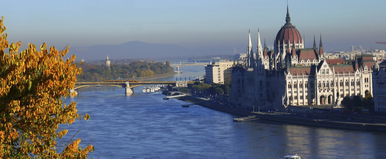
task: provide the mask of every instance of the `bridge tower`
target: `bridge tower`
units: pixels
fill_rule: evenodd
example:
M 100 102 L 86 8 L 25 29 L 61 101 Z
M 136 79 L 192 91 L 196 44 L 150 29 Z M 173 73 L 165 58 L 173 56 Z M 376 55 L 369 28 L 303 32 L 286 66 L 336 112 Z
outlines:
M 128 81 L 127 82 L 126 81 L 124 85 L 125 91 L 125 95 L 127 96 L 131 96 L 133 93 L 133 91 L 130 87 L 130 85 Z

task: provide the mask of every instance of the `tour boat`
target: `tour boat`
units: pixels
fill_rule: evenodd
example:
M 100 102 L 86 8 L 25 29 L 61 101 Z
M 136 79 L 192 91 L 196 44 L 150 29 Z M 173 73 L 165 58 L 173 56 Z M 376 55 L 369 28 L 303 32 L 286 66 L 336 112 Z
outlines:
M 187 95 L 181 92 L 170 92 L 169 95 L 167 95 L 164 99 L 166 98 L 169 99 L 181 97 L 183 97 Z

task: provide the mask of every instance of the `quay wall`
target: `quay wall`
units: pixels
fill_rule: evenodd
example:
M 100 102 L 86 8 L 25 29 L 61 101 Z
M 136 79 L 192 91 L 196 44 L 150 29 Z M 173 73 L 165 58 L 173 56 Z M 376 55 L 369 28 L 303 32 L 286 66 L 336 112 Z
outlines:
M 197 97 L 191 96 L 185 96 L 177 99 L 199 105 L 207 108 L 226 113 L 239 117 L 245 116 L 254 115 L 260 120 L 264 121 L 268 121 L 285 124 L 303 125 L 304 126 L 320 127 L 338 129 L 356 130 L 367 131 L 377 131 L 386 132 L 386 119 L 384 122 L 378 123 L 365 122 L 355 121 L 356 122 L 338 120 L 332 119 L 321 119 L 310 117 L 303 117 L 297 113 L 282 113 L 278 112 L 266 113 L 261 113 L 257 112 L 253 113 L 249 111 L 244 110 L 240 110 L 236 108 L 233 108 L 228 105 L 214 101 L 210 100 L 205 100 Z M 368 115 L 365 116 L 368 117 Z

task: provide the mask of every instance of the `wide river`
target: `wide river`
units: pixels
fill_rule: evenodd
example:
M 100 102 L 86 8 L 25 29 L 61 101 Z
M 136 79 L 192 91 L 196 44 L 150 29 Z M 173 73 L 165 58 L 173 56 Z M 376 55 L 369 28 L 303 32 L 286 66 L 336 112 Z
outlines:
M 125 97 L 123 88 L 97 88 L 80 91 L 78 97 L 67 100 L 76 102 L 80 114 L 90 113 L 91 117 L 89 121 L 76 121 L 73 125 L 69 126 L 70 132 L 67 137 L 82 138 L 82 146 L 90 144 L 94 145 L 95 151 L 90 153 L 89 158 L 105 158 L 109 159 L 132 158 L 165 158 L 169 159 L 194 158 L 267 159 L 277 159 L 288 154 L 298 154 L 305 159 L 314 158 L 328 159 L 345 158 L 381 159 L 386 157 L 386 133 L 354 131 L 308 127 L 256 121 L 246 122 L 233 122 L 233 116 L 196 105 L 185 108 L 180 105 L 185 103 L 177 100 L 163 100 L 163 95 L 155 93 L 151 94 L 143 94 L 140 88 L 136 88 L 134 96 Z M 202 75 L 203 67 L 196 66 L 182 67 L 183 74 L 177 77 L 196 77 Z M 176 77 L 170 77 L 169 80 L 175 80 Z

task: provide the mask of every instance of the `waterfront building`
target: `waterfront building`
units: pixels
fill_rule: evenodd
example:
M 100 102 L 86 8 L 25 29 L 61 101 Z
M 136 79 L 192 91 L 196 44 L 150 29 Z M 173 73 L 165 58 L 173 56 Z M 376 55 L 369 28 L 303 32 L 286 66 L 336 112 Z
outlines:
M 386 60 L 384 61 L 378 65 L 377 66 L 374 72 L 374 107 L 375 111 L 380 112 L 386 112 Z
M 205 83 L 211 84 L 214 83 L 218 84 L 222 84 L 226 83 L 230 81 L 231 67 L 233 66 L 234 62 L 230 61 L 219 61 L 217 62 L 213 62 L 209 64 L 205 67 Z
M 347 60 L 339 58 L 335 59 L 329 59 L 325 57 L 323 42 L 321 35 L 318 47 L 314 36 L 313 48 L 305 48 L 303 39 L 300 33 L 297 29 L 291 22 L 288 6 L 285 23 L 277 34 L 274 43 L 274 48 L 270 50 L 266 46 L 262 46 L 260 38 L 260 33 L 257 34 L 257 44 L 255 52 L 253 49 L 250 32 L 248 38 L 247 53 L 247 58 L 244 64 L 239 64 L 232 68 L 230 101 L 234 106 L 245 107 L 251 109 L 281 109 L 288 106 L 319 107 L 332 107 L 340 104 L 340 103 L 345 96 L 363 95 L 366 93 L 372 94 L 372 69 L 375 62 L 372 56 L 358 56 L 353 60 Z

